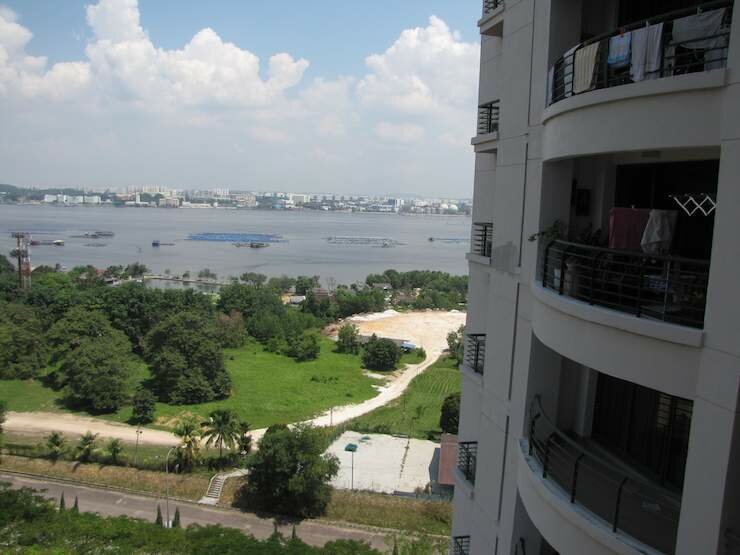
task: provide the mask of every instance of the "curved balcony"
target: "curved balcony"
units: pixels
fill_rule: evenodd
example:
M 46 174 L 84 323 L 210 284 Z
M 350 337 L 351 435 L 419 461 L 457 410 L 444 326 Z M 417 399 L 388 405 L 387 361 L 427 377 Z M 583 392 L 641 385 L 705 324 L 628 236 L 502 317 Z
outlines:
M 537 395 L 530 406 L 529 431 L 529 456 L 536 460 L 543 479 L 560 492 L 559 499 L 565 500 L 573 507 L 573 511 L 587 516 L 583 523 L 584 528 L 597 528 L 602 543 L 619 539 L 621 543 L 631 545 L 641 552 L 645 552 L 639 545 L 647 546 L 662 553 L 674 553 L 681 503 L 679 496 L 649 481 L 625 465 L 613 463 L 599 455 L 596 451 L 574 440 L 558 428 L 543 410 Z
M 478 110 L 477 129 L 477 135 L 470 141 L 474 148 L 475 152 L 492 152 L 497 151 L 499 135 L 500 105 L 500 101 L 496 100 L 479 106 Z
M 557 240 L 547 245 L 544 251 L 542 270 L 542 287 L 591 305 L 597 305 L 642 318 L 703 329 L 709 271 L 709 261 L 657 255 L 598 247 Z
M 611 30 L 583 42 L 570 50 L 556 61 L 553 67 L 548 94 L 551 105 L 569 98 L 595 90 L 616 87 L 642 81 L 713 70 L 726 67 L 733 5 L 733 0 L 716 0 L 685 9 L 678 10 Z M 658 51 L 651 57 L 650 47 L 646 49 L 645 56 L 640 57 L 637 43 L 643 39 L 643 33 L 648 41 L 654 40 Z M 691 18 L 701 16 L 702 27 L 693 28 Z

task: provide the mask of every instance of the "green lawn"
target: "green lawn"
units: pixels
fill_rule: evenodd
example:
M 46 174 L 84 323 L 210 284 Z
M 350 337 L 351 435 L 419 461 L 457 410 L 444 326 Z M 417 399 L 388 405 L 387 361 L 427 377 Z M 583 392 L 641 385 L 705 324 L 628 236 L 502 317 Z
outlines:
M 369 433 L 373 432 L 409 435 L 419 439 L 437 438 L 441 432 L 439 425 L 440 410 L 445 396 L 461 390 L 461 378 L 457 366 L 451 358 L 443 357 L 414 379 L 401 397 L 384 406 L 354 420 L 347 426 L 352 430 Z
M 157 404 L 155 426 L 171 427 L 179 416 L 188 412 L 202 418 L 215 408 L 231 408 L 256 428 L 264 427 L 277 423 L 287 423 L 309 418 L 334 406 L 357 403 L 377 395 L 373 385 L 381 383 L 364 375 L 359 356 L 334 353 L 334 342 L 321 338 L 321 355 L 317 360 L 299 363 L 288 357 L 266 352 L 258 343 L 250 341 L 243 348 L 225 350 L 226 364 L 233 381 L 232 395 L 225 400 L 195 405 L 175 405 Z M 6 400 L 11 411 L 54 411 L 65 410 L 61 402 L 62 394 L 42 386 L 39 381 L 8 380 L 0 383 L 0 400 Z M 131 389 L 148 375 L 146 365 L 139 361 L 132 379 Z M 131 407 L 127 406 L 116 413 L 101 417 L 124 422 L 130 418 Z M 413 354 L 402 362 L 414 363 Z

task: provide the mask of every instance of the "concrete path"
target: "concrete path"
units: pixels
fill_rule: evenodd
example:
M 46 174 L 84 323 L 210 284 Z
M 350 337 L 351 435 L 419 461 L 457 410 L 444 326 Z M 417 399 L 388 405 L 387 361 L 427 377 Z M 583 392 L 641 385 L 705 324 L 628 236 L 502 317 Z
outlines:
M 166 504 L 165 499 L 61 482 L 48 479 L 30 478 L 0 471 L 0 481 L 9 482 L 16 488 L 27 487 L 39 490 L 47 490 L 42 494 L 48 498 L 58 500 L 63 491 L 68 505 L 72 504 L 77 496 L 81 511 L 94 512 L 104 516 L 129 516 L 153 522 L 156 518 L 157 504 L 161 506 L 164 518 L 166 518 Z M 275 520 L 233 510 L 208 507 L 192 503 L 169 501 L 170 518 L 174 517 L 175 507 L 179 508 L 183 526 L 195 523 L 203 525 L 217 525 L 238 529 L 261 540 L 269 537 L 274 531 Z M 386 542 L 387 533 L 338 526 L 317 521 L 304 521 L 296 524 L 296 531 L 299 538 L 310 545 L 322 546 L 327 542 L 342 539 L 364 541 L 383 551 L 388 549 Z M 293 524 L 278 524 L 278 529 L 285 537 L 290 537 Z

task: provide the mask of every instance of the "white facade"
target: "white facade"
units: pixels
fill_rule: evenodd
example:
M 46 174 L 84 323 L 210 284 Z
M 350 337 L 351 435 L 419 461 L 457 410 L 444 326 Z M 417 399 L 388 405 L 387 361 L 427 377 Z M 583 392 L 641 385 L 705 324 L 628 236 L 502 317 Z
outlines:
M 683 0 L 483 0 L 478 132 L 471 141 L 476 153 L 472 246 L 469 256 L 470 292 L 459 436 L 461 461 L 456 472 L 452 553 L 504 555 L 740 554 L 740 422 L 738 415 L 740 372 L 740 113 L 740 17 L 729 2 L 711 2 L 700 9 Z M 660 252 L 647 250 L 653 218 L 670 219 L 669 231 L 660 231 Z M 657 52 L 642 79 L 639 71 L 650 50 Z M 630 40 L 624 64 L 617 59 L 626 34 Z M 705 202 L 703 209 L 689 213 L 679 206 Z

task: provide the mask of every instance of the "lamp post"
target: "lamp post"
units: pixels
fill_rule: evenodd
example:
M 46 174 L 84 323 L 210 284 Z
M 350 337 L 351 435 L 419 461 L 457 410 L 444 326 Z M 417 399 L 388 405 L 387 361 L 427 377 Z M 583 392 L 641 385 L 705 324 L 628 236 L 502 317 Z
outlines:
M 143 431 L 140 426 L 137 426 L 136 433 L 136 442 L 135 446 L 134 463 L 134 467 L 136 467 L 137 461 L 139 438 Z
M 351 453 L 351 491 L 355 490 L 353 485 L 354 479 L 354 454 L 357 450 L 357 445 L 353 443 L 350 443 L 345 446 L 344 450 Z

